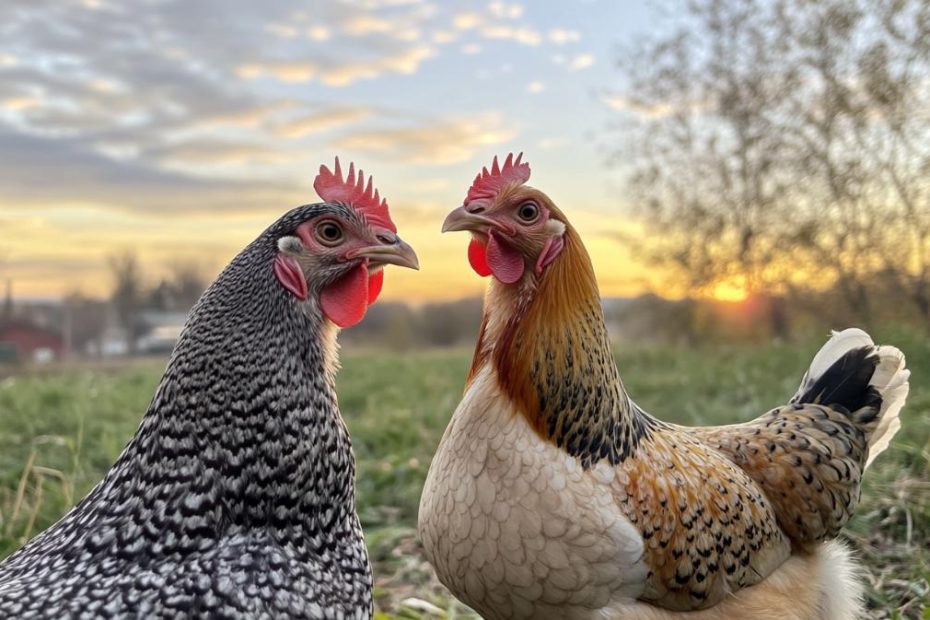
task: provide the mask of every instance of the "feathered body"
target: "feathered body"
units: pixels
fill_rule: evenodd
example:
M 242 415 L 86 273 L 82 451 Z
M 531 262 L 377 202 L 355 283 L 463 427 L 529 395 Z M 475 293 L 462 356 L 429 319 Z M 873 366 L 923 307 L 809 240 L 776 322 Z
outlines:
M 272 272 L 277 238 L 320 210 L 313 205 L 299 208 L 263 234 L 232 261 L 194 308 L 139 430 L 103 481 L 67 516 L 0 565 L 0 615 L 7 617 L 62 617 L 82 611 L 97 616 L 201 615 L 220 608 L 228 615 L 325 617 L 321 610 L 338 608 L 348 617 L 367 617 L 371 612 L 371 573 L 354 504 L 354 464 L 349 437 L 338 411 L 333 381 L 335 329 L 279 286 Z
M 372 226 L 362 204 L 317 203 L 292 209 L 229 263 L 192 311 L 138 431 L 107 475 L 70 513 L 0 564 L 0 618 L 140 617 L 365 618 L 372 616 L 372 575 L 355 506 L 355 466 L 350 439 L 338 408 L 333 378 L 337 367 L 336 327 L 321 308 L 325 291 L 343 291 L 368 272 L 370 258 L 415 267 L 413 251 L 383 226 Z M 354 260 L 344 260 L 342 250 L 352 244 Z M 341 296 L 365 299 L 367 282 L 361 280 L 362 295 Z M 375 215 L 388 215 L 385 203 Z
M 908 384 L 900 351 L 866 343 L 855 329 L 833 338 L 832 353 L 815 362 L 794 401 L 744 425 L 697 429 L 667 424 L 647 414 L 629 398 L 618 375 L 606 331 L 593 269 L 577 233 L 543 194 L 517 183 L 502 188 L 496 199 L 504 204 L 540 203 L 563 227 L 548 226 L 561 237 L 561 252 L 544 270 L 533 269 L 536 257 L 530 252 L 521 279 L 508 283 L 492 278 L 485 301 L 485 314 L 465 392 L 432 462 L 420 506 L 419 529 L 427 555 L 442 581 L 461 599 L 489 618 L 853 618 L 859 605 L 855 566 L 843 548 L 829 541 L 848 519 L 857 502 L 862 471 L 900 409 Z M 457 215 L 477 221 L 496 218 L 494 207 L 480 206 L 479 212 Z M 497 243 L 520 243 L 503 236 Z

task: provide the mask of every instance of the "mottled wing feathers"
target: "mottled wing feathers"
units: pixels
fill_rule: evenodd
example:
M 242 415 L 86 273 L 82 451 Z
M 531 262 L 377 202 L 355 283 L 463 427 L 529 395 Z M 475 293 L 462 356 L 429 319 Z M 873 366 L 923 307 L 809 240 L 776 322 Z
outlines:
M 900 425 L 898 414 L 907 396 L 909 372 L 902 353 L 893 347 L 875 345 L 869 335 L 861 330 L 853 328 L 835 332 L 814 358 L 790 404 L 773 410 L 757 419 L 741 425 L 692 429 L 695 435 L 725 454 L 760 486 L 774 506 L 780 527 L 797 547 L 805 548 L 836 536 L 851 516 L 859 500 L 862 473 L 872 458 L 884 449 Z
M 776 409 L 749 423 L 731 426 L 694 429 L 695 434 L 726 455 L 758 484 L 774 506 L 780 527 L 797 546 L 805 547 L 836 536 L 849 519 L 859 500 L 861 478 L 868 452 L 868 445 L 864 434 L 845 413 L 820 405 L 803 405 L 797 404 Z
M 790 545 L 777 525 L 773 507 L 757 485 L 742 471 L 717 452 L 688 435 L 689 430 L 667 427 L 645 439 L 635 455 L 619 465 L 612 491 L 621 509 L 640 531 L 645 541 L 646 559 L 650 574 L 643 598 L 663 607 L 679 610 L 706 608 L 718 603 L 729 593 L 758 582 L 770 574 L 790 555 Z

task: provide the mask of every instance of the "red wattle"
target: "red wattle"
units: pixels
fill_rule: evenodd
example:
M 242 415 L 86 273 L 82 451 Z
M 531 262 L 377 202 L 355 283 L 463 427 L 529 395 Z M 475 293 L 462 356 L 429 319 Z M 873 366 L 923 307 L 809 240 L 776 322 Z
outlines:
M 479 276 L 484 277 L 491 275 L 492 271 L 488 264 L 487 260 L 486 247 L 481 242 L 473 237 L 468 247 L 468 259 L 470 264 L 473 269 Z
M 517 282 L 523 275 L 525 268 L 525 263 L 521 253 L 505 242 L 500 241 L 496 233 L 492 232 L 489 238 L 486 255 L 488 264 L 494 276 L 503 283 L 510 284 Z
M 367 263 L 362 263 L 323 289 L 320 295 L 321 308 L 325 316 L 339 327 L 348 327 L 356 324 L 361 321 L 366 312 L 369 298 L 369 277 Z
M 368 286 L 368 305 L 374 304 L 381 292 L 383 287 L 384 275 L 384 270 L 382 269 L 371 275 L 370 274 Z

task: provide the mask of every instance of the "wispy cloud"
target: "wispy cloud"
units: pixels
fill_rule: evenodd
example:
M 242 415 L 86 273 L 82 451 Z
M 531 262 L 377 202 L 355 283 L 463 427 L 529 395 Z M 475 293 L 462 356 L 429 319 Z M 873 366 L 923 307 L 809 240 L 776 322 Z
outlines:
M 480 13 L 472 12 L 465 12 L 454 15 L 452 21 L 454 28 L 461 30 L 470 30 L 478 27 L 484 23 L 485 19 Z
M 249 63 L 237 67 L 237 74 L 244 79 L 255 79 L 266 76 L 271 76 L 285 83 L 302 83 L 317 80 L 327 86 L 342 87 L 363 79 L 374 79 L 388 73 L 410 74 L 416 71 L 422 62 L 434 55 L 434 51 L 429 45 L 420 45 L 392 53 L 356 61 L 341 61 L 326 65 L 313 61 Z
M 595 57 L 591 54 L 585 53 L 576 55 L 567 62 L 567 65 L 570 70 L 576 71 L 585 69 L 591 66 L 595 63 Z
M 412 74 L 417 70 L 421 63 L 434 55 L 433 49 L 425 44 L 390 55 L 385 55 L 372 59 L 337 65 L 324 70 L 321 76 L 321 82 L 329 86 L 346 86 L 360 79 L 374 79 L 385 73 Z
M 242 165 L 260 163 L 280 163 L 288 160 L 288 154 L 280 149 L 253 143 L 214 139 L 200 139 L 172 145 L 162 146 L 149 152 L 148 155 L 163 163 L 184 169 L 188 166 L 197 166 L 201 165 L 214 166 Z
M 548 40 L 558 45 L 563 45 L 580 41 L 581 37 L 579 31 L 557 28 L 556 29 L 552 29 L 547 33 Z
M 521 17 L 524 12 L 524 7 L 518 3 L 511 3 L 496 1 L 491 1 L 488 6 L 489 12 L 493 15 L 499 18 L 504 18 L 515 19 Z
M 344 21 L 342 25 L 342 31 L 351 36 L 365 36 L 377 33 L 377 34 L 390 33 L 397 29 L 397 25 L 392 21 L 369 14 L 362 13 L 351 16 Z
M 248 63 L 240 65 L 235 69 L 238 77 L 250 80 L 259 78 L 268 75 L 272 76 L 283 82 L 290 83 L 308 82 L 316 78 L 319 72 L 319 65 L 313 61 L 284 61 L 280 62 L 256 63 Z
M 81 140 L 43 138 L 0 129 L 0 204 L 9 205 L 61 206 L 78 209 L 91 204 L 115 210 L 157 215 L 171 212 L 177 214 L 255 212 L 280 212 L 282 207 L 299 204 L 307 188 L 280 182 L 197 178 L 184 173 L 154 168 L 138 161 L 114 159 L 85 150 Z
M 586 69 L 595 64 L 596 59 L 594 55 L 590 53 L 580 53 L 569 56 L 559 53 L 552 56 L 552 61 L 557 65 L 565 68 L 571 71 L 578 71 Z
M 472 157 L 479 149 L 511 140 L 516 134 L 516 130 L 505 125 L 498 114 L 486 114 L 477 117 L 432 121 L 409 127 L 354 132 L 341 138 L 334 143 L 337 147 L 375 153 L 389 153 L 394 157 L 411 163 L 424 164 L 449 164 L 464 161 Z
M 527 27 L 514 27 L 507 25 L 488 25 L 481 30 L 482 36 L 488 39 L 496 39 L 511 40 L 524 45 L 533 46 L 538 46 L 543 40 L 541 33 L 534 29 Z
M 302 116 L 276 124 L 271 128 L 275 136 L 292 139 L 301 138 L 307 135 L 328 131 L 343 126 L 357 123 L 370 117 L 374 113 L 371 108 L 356 106 L 349 106 L 345 107 L 331 107 L 322 111 Z

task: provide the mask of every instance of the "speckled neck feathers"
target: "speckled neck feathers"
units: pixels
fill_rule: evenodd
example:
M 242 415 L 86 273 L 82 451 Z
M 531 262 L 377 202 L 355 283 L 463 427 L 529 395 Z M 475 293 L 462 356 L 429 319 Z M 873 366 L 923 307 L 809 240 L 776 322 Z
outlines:
M 0 565 L 0 616 L 12 617 L 38 610 L 57 618 L 107 600 L 107 614 L 100 609 L 95 617 L 119 617 L 154 614 L 208 616 L 332 617 L 337 609 L 343 617 L 366 618 L 372 614 L 370 568 L 354 506 L 354 462 L 349 437 L 338 410 L 333 381 L 335 363 L 334 328 L 322 318 L 312 298 L 301 302 L 279 285 L 272 271 L 277 240 L 327 205 L 308 205 L 289 212 L 234 259 L 195 306 L 140 428 L 104 480 L 73 511 Z M 58 593 L 55 606 L 47 600 L 52 587 Z
M 577 233 L 568 225 L 564 236 L 565 250 L 538 278 L 530 273 L 517 285 L 504 285 L 493 280 L 487 295 L 484 318 L 470 377 L 487 363 L 493 364 L 501 387 L 540 436 L 580 458 L 586 467 L 603 459 L 615 465 L 630 455 L 655 421 L 639 410 L 626 394 L 617 371 L 607 333 L 592 264 Z
M 349 440 L 338 411 L 332 376 L 335 351 L 328 351 L 331 327 L 308 302 L 300 302 L 281 288 L 271 275 L 275 243 L 262 237 L 237 256 L 195 307 L 140 429 L 105 483 L 107 495 L 122 494 L 148 479 L 176 481 L 179 491 L 196 492 L 199 487 L 223 508 L 215 514 L 224 527 L 300 525 L 311 529 L 331 527 L 339 512 L 355 507 L 352 495 L 354 469 Z

